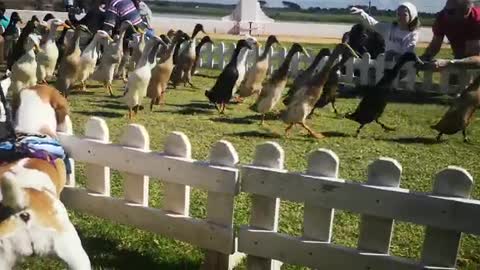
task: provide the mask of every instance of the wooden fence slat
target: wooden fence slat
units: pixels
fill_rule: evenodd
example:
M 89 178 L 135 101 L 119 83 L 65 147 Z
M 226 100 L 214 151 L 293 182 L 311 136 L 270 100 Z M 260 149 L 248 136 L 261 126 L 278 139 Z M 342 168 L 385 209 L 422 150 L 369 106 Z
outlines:
M 71 136 L 74 134 L 73 131 L 73 125 L 71 119 L 69 115 L 68 116 L 67 114 L 65 119 L 64 124 L 57 126 L 57 132 L 59 133 L 58 136 L 62 138 L 62 133 L 66 136 Z M 75 168 L 75 160 L 71 157 L 72 153 L 67 151 L 69 150 L 67 149 L 64 150 L 68 152 L 69 156 L 68 162 L 70 163 L 71 171 L 71 172 L 67 177 L 66 181 L 65 186 L 74 187 L 75 187 L 76 183 Z
M 251 195 L 251 213 L 249 225 L 252 227 L 276 232 L 278 229 L 278 225 L 280 201 L 280 198 L 272 198 L 259 195 Z M 254 165 L 280 170 L 283 170 L 284 162 L 284 151 L 279 144 L 272 142 L 268 142 L 261 145 L 257 146 L 255 153 Z M 255 269 L 268 270 L 279 270 L 282 263 L 268 259 L 259 257 L 252 255 L 247 255 L 247 269 L 251 270 Z M 239 246 L 241 244 L 242 239 L 239 239 Z
M 360 230 L 358 245 L 359 250 L 383 254 L 389 254 L 389 250 L 393 229 L 394 220 L 392 219 L 377 217 L 369 215 L 362 215 L 361 219 Z M 368 177 L 367 184 L 375 186 L 398 188 L 400 184 L 400 180 L 402 169 L 400 164 L 396 160 L 385 158 L 380 158 L 369 165 L 368 170 Z M 384 203 L 380 200 L 377 200 L 378 204 Z
M 174 213 L 181 214 L 188 216 L 189 215 L 190 197 L 190 187 L 186 185 L 171 183 L 164 183 L 165 190 L 165 194 L 163 202 L 163 209 Z M 167 155 L 189 159 L 191 158 L 191 144 L 188 138 L 184 133 L 178 132 L 172 132 L 167 138 L 165 144 L 165 148 L 164 150 Z
M 311 204 L 305 203 L 304 210 L 304 222 L 303 235 L 304 239 L 307 239 L 321 241 L 330 242 L 332 233 L 334 214 L 334 209 L 321 207 Z M 308 165 L 307 174 L 312 175 L 338 178 L 339 160 L 336 154 L 330 150 L 320 149 L 311 154 L 309 158 Z
M 423 263 L 430 266 L 447 267 L 456 267 L 456 260 L 459 249 L 461 237 L 461 232 L 441 229 L 433 227 L 427 227 L 426 230 L 421 259 Z M 451 166 L 439 172 L 435 177 L 435 181 L 433 189 L 433 194 L 440 196 L 465 198 L 469 198 L 472 190 L 473 182 L 472 176 L 465 170 L 458 167 Z M 439 215 L 444 214 L 445 213 L 441 212 Z
M 98 193 L 106 196 L 110 196 L 110 168 L 104 166 L 87 163 L 85 167 L 86 179 L 86 189 L 91 192 Z M 109 131 L 108 127 L 106 123 L 102 118 L 96 117 L 91 117 L 87 122 L 85 126 L 85 136 L 88 138 L 93 139 L 107 143 L 109 143 Z
M 124 196 L 125 200 L 131 202 L 139 204 L 144 206 L 148 206 L 149 177 L 144 175 L 139 175 L 128 173 L 123 173 L 124 177 L 123 187 L 124 189 Z M 144 150 L 149 150 L 150 141 L 148 133 L 144 127 L 140 125 L 136 124 L 129 124 L 124 130 L 124 131 L 120 138 L 120 143 L 125 146 L 139 149 Z
M 231 253 L 223 253 L 207 250 L 202 268 L 206 270 L 215 269 L 221 270 L 224 269 L 233 269 L 234 266 L 239 263 L 240 256 L 236 253 L 236 244 L 233 227 L 234 201 L 235 194 L 229 194 L 214 192 L 208 192 L 207 207 L 207 220 L 214 224 L 224 226 L 232 231 L 231 238 L 232 239 L 231 243 L 232 249 Z M 239 160 L 236 150 L 230 142 L 221 140 L 212 147 L 210 154 L 210 162 L 212 165 L 229 167 L 235 167 Z M 238 181 L 239 174 L 237 174 L 236 176 Z

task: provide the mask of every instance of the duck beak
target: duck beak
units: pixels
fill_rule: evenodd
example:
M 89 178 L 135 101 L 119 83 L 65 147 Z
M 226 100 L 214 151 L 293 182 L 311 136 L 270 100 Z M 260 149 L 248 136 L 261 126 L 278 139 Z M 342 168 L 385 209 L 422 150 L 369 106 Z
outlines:
M 39 45 L 40 44 L 34 44 L 34 50 L 35 52 L 39 52 L 41 49 Z
M 302 49 L 301 54 L 302 52 L 305 56 L 310 57 L 309 53 L 305 50 L 306 49 L 302 47 Z

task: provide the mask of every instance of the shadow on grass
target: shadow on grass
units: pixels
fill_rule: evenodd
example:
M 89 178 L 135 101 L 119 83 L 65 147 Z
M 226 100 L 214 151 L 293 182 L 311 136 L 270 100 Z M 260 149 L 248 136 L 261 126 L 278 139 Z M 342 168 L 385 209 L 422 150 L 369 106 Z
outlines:
M 195 101 L 187 104 L 174 104 L 168 103 L 164 105 L 171 106 L 173 106 L 182 109 L 174 111 L 170 111 L 170 113 L 176 114 L 176 113 L 185 115 L 200 114 L 212 114 L 216 112 L 215 107 L 212 105 L 208 103 L 196 102 Z
M 246 137 L 253 137 L 271 139 L 279 139 L 283 137 L 283 136 L 277 133 L 272 132 L 252 131 L 244 131 L 246 132 L 241 132 L 226 134 L 225 135 L 233 136 Z
M 72 90 L 67 94 L 70 95 L 86 95 L 84 96 L 90 95 L 94 95 L 95 93 L 95 92 L 90 90 L 90 91 L 73 90 Z
M 218 75 L 212 75 L 197 73 L 199 74 L 195 74 L 194 76 L 199 77 L 213 79 L 217 79 L 218 77 Z
M 120 103 L 102 102 L 98 102 L 97 105 L 104 108 L 113 109 L 127 110 L 128 109 L 127 105 Z
M 428 145 L 439 144 L 443 142 L 441 141 L 437 141 L 435 137 L 404 137 L 400 138 L 376 138 L 376 140 L 381 140 L 385 141 L 394 142 L 405 144 L 423 144 Z
M 166 262 L 168 261 L 160 262 L 155 260 L 145 252 L 146 253 L 140 253 L 136 251 L 120 248 L 121 244 L 110 240 L 96 237 L 87 237 L 82 239 L 82 243 L 90 258 L 94 269 L 143 269 L 200 269 L 198 263 L 193 261 L 184 260 L 180 262 Z
M 343 138 L 354 137 L 352 136 L 354 135 L 341 132 L 333 131 L 327 131 L 323 132 L 320 132 L 326 137 L 336 137 Z
M 109 118 L 120 118 L 124 116 L 124 114 L 119 113 L 115 112 L 99 111 L 77 111 L 74 113 L 78 113 L 82 115 L 91 116 L 95 116 Z
M 254 121 L 249 119 L 243 118 L 235 118 L 222 117 L 218 118 L 211 118 L 210 120 L 214 122 L 224 123 L 233 124 L 253 124 L 254 122 Z

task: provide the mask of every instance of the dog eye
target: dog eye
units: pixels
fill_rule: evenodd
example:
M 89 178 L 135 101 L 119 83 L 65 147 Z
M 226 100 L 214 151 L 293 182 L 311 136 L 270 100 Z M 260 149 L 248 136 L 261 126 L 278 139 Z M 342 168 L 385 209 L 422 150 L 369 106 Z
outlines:
M 26 212 L 24 212 L 19 215 L 22 220 L 26 223 L 28 222 L 30 218 L 30 214 Z

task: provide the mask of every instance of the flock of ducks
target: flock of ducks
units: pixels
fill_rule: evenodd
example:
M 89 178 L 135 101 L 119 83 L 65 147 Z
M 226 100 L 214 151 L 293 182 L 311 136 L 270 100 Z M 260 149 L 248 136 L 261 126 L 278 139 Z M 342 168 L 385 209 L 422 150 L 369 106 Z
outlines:
M 148 37 L 129 22 L 123 22 L 113 37 L 101 29 L 94 33 L 82 25 L 73 25 L 50 16 L 47 20 L 39 21 L 34 15 L 15 40 L 5 37 L 5 53 L 7 60 L 7 67 L 11 72 L 11 85 L 8 90 L 14 94 L 21 89 L 55 79 L 55 87 L 67 97 L 75 84 L 79 83 L 81 91 L 86 91 L 86 80 L 94 80 L 102 83 L 110 96 L 114 96 L 112 86 L 113 80 L 117 78 L 125 81 L 125 93 L 122 98 L 128 108 L 128 118 L 132 119 L 143 108 L 142 101 L 145 96 L 150 99 L 150 110 L 164 102 L 167 88 L 175 88 L 181 84 L 195 88 L 192 79 L 199 62 L 202 46 L 214 42 L 205 32 L 201 23 L 195 26 L 191 35 L 179 30 L 170 30 L 164 35 Z M 316 109 L 331 104 L 336 114 L 335 99 L 339 83 L 340 70 L 347 60 L 358 55 L 347 43 L 340 43 L 333 50 L 321 49 L 309 67 L 299 74 L 286 92 L 290 63 L 296 54 L 308 54 L 300 44 L 294 42 L 280 66 L 267 79 L 267 71 L 270 65 L 270 58 L 272 47 L 280 42 L 272 34 L 266 41 L 263 51 L 254 37 L 248 36 L 238 41 L 230 59 L 211 89 L 205 91 L 205 95 L 221 114 L 225 113 L 226 105 L 235 100 L 239 103 L 252 96 L 256 96 L 255 102 L 250 106 L 251 110 L 260 114 L 262 124 L 267 113 L 272 112 L 281 100 L 286 107 L 279 116 L 286 125 L 286 136 L 295 125 L 301 126 L 314 138 L 323 138 L 322 134 L 314 131 L 306 123 Z M 346 114 L 345 118 L 355 121 L 360 125 L 356 134 L 368 123 L 375 122 L 387 131 L 394 130 L 379 120 L 385 109 L 394 79 L 406 62 L 415 62 L 417 66 L 424 64 L 414 53 L 403 54 L 391 70 L 386 70 L 382 79 L 375 86 L 369 86 L 355 111 Z M 439 131 L 438 139 L 444 134 L 453 134 L 462 130 L 466 142 L 466 130 L 480 101 L 480 78 L 477 78 L 454 103 L 439 123 L 431 127 Z M 22 19 L 13 12 L 11 21 L 4 34 L 8 34 Z M 250 50 L 255 50 L 256 59 L 252 67 L 246 71 L 247 56 Z M 89 35 L 88 44 L 82 48 L 81 38 Z M 329 56 L 324 66 L 319 70 L 320 59 Z M 139 38 L 127 38 L 127 31 L 135 33 Z M 59 38 L 56 33 L 63 27 Z M 199 32 L 205 35 L 198 40 Z

